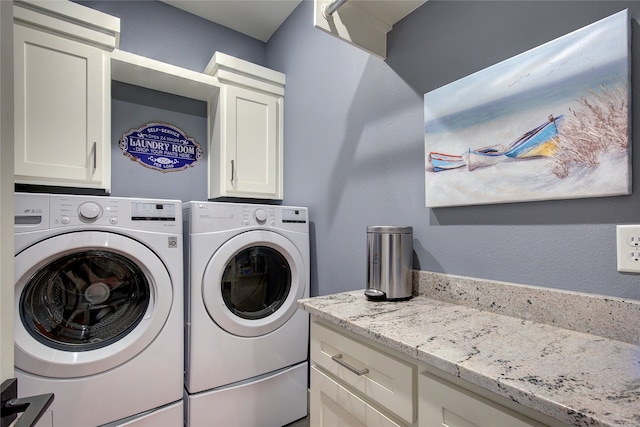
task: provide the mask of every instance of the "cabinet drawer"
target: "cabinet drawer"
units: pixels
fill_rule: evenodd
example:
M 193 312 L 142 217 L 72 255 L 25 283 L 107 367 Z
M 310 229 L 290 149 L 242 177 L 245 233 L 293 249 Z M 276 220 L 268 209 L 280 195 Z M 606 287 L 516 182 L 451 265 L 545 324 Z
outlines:
M 371 426 L 382 427 L 398 427 L 400 426 L 329 377 L 313 366 L 310 373 L 311 380 L 314 385 L 311 389 L 310 427 L 332 426 L 349 427 L 367 427 Z
M 415 419 L 415 381 L 417 368 L 413 365 L 377 349 L 346 336 L 317 322 L 312 322 L 311 329 L 311 359 L 313 363 L 330 373 L 349 386 L 357 390 L 381 406 L 395 414 L 411 425 Z
M 421 373 L 419 380 L 419 427 L 543 427 L 545 426 L 481 396 L 459 387 L 429 373 Z

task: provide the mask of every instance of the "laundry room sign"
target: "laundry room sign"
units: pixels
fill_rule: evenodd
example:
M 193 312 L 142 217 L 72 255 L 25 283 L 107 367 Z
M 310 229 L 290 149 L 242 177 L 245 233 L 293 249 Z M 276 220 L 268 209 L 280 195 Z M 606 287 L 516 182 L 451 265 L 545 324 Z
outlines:
M 198 163 L 203 156 L 203 151 L 198 143 L 192 138 L 187 137 L 183 131 L 172 125 L 157 123 L 149 123 L 137 129 L 133 129 L 123 135 L 119 143 L 124 155 L 144 166 L 164 173 L 169 172 L 181 171 Z

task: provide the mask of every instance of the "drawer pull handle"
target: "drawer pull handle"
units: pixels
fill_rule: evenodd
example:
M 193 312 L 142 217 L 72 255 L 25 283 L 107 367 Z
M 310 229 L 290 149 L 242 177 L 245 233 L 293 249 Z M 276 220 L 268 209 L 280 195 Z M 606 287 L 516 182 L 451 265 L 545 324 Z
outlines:
M 369 373 L 369 369 L 367 368 L 362 369 L 358 369 L 352 366 L 345 362 L 342 358 L 342 354 L 337 354 L 333 356 L 332 357 L 332 361 L 333 360 L 350 371 L 359 376 L 365 375 L 365 374 Z

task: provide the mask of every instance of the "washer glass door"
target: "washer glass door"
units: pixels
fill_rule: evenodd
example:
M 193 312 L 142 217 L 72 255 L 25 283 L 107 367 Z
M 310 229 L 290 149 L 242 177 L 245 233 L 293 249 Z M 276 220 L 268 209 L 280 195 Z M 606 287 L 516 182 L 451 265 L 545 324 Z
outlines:
M 104 347 L 119 340 L 139 324 L 149 304 L 150 284 L 147 278 L 140 268 L 129 259 L 117 253 L 103 250 L 86 249 L 63 256 L 42 267 L 36 274 L 27 280 L 20 298 L 20 314 L 23 324 L 32 337 L 50 347 L 68 351 L 85 351 Z
M 266 334 L 280 328 L 297 311 L 297 300 L 303 297 L 307 284 L 306 270 L 302 256 L 293 243 L 278 233 L 261 230 L 254 230 L 237 235 L 226 242 L 213 254 L 205 270 L 202 285 L 203 299 L 207 310 L 212 319 L 224 330 L 238 336 L 254 337 Z
M 81 377 L 106 371 L 130 360 L 146 348 L 161 331 L 169 315 L 173 298 L 173 285 L 166 267 L 157 255 L 146 246 L 134 239 L 113 233 L 96 231 L 80 231 L 54 236 L 36 243 L 15 255 L 15 312 L 14 316 L 15 362 L 16 368 L 38 375 L 59 378 Z

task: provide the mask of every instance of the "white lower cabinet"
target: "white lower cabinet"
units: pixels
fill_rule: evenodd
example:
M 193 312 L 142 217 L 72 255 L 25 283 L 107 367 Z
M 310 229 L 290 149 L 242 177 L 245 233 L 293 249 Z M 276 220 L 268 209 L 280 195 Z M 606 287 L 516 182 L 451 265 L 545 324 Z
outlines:
M 348 390 L 352 390 L 374 406 L 405 423 L 410 425 L 414 422 L 416 414 L 415 394 L 417 366 L 377 349 L 317 322 L 313 322 L 311 328 L 311 359 L 313 364 L 329 376 L 333 377 Z
M 312 318 L 311 329 L 310 421 L 312 427 L 347 426 L 467 427 L 569 427 L 557 420 L 509 400 L 373 341 L 362 337 L 318 318 Z
M 312 365 L 310 379 L 310 427 L 341 426 L 415 426 L 416 413 L 417 366 L 359 340 L 317 321 L 312 321 L 311 326 L 311 337 L 310 352 Z
M 383 414 L 374 407 L 321 371 L 313 365 L 310 376 L 312 385 L 310 399 L 310 427 L 329 426 L 353 427 L 388 426 L 401 426 Z
M 419 427 L 543 427 L 543 425 L 471 392 L 423 371 L 419 378 Z

